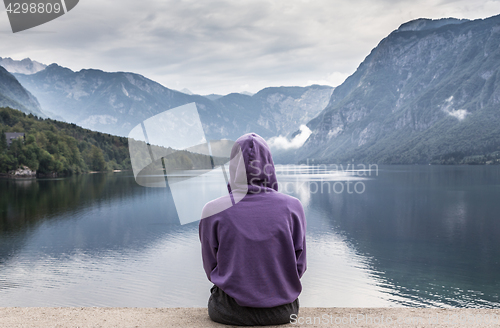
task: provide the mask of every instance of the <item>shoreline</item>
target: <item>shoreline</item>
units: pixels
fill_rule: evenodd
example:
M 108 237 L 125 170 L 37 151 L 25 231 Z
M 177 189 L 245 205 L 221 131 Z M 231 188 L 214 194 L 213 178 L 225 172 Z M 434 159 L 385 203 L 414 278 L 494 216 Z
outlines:
M 123 169 L 125 170 L 121 170 L 99 171 L 92 171 L 82 172 L 77 174 L 67 175 L 62 175 L 52 176 L 48 175 L 37 177 L 39 176 L 28 176 L 30 177 L 22 176 L 12 176 L 7 173 L 0 173 L 0 179 L 17 180 L 39 180 L 57 178 L 65 178 L 73 176 L 88 174 L 98 174 L 109 173 L 130 172 L 134 171 L 131 169 Z
M 142 327 L 146 328 L 165 327 L 231 327 L 210 321 L 208 315 L 207 308 L 133 308 L 67 307 L 1 307 L 0 312 L 0 327 L 18 328 L 43 327 Z M 299 310 L 299 316 L 289 324 L 268 327 L 393 327 L 495 327 L 500 326 L 500 309 L 481 309 L 399 308 L 322 308 L 304 307 Z

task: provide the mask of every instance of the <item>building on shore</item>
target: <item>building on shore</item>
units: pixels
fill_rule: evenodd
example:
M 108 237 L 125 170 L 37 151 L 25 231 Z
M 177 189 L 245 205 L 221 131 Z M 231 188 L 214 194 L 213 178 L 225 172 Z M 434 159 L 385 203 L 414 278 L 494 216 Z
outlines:
M 20 138 L 25 139 L 25 135 L 26 134 L 17 132 L 14 132 L 10 133 L 5 133 L 7 142 L 7 145 L 9 148 L 13 140 Z

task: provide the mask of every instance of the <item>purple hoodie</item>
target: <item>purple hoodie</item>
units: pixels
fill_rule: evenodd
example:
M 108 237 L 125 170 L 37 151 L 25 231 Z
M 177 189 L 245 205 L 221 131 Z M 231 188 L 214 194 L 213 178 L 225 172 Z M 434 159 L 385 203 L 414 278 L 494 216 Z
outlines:
M 242 136 L 236 141 L 230 163 L 230 189 L 232 193 L 231 200 L 238 189 L 245 190 L 244 196 L 235 202 L 232 200 L 233 205 L 218 213 L 215 209 L 221 204 L 228 201 L 223 197 L 210 202 L 205 205 L 199 227 L 199 234 L 202 247 L 203 266 L 209 280 L 235 299 L 240 306 L 257 307 L 273 307 L 293 302 L 299 295 L 302 289 L 300 279 L 306 269 L 306 221 L 302 205 L 298 199 L 278 192 L 278 186 L 272 157 L 268 146 L 264 139 L 253 132 Z M 246 169 L 246 188 L 238 188 L 238 174 L 245 176 Z M 235 149 L 241 149 L 240 161 L 233 161 Z

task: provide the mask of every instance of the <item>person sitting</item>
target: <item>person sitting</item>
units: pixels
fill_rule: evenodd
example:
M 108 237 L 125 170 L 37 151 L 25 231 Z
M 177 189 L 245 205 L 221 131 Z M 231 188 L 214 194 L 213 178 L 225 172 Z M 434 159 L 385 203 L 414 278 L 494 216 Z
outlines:
M 248 133 L 237 139 L 232 149 L 229 167 L 229 195 L 212 201 L 205 205 L 199 225 L 199 232 L 204 270 L 208 278 L 213 284 L 208 303 L 208 313 L 211 320 L 223 324 L 244 326 L 257 325 L 272 325 L 289 323 L 292 315 L 298 315 L 299 307 L 298 297 L 302 290 L 301 278 L 306 270 L 306 223 L 304 211 L 301 203 L 298 199 L 278 192 L 278 185 L 274 165 L 269 147 L 263 138 L 254 133 Z

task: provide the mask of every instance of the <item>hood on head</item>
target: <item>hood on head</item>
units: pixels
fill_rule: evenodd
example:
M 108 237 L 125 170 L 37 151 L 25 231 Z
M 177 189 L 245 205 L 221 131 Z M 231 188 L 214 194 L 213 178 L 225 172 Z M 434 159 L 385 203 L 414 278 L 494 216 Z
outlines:
M 265 188 L 269 188 L 278 191 L 278 185 L 273 161 L 270 149 L 265 140 L 256 133 L 248 133 L 237 139 L 232 149 L 231 155 L 231 159 L 229 167 L 230 175 L 230 189 L 240 189 L 238 185 L 246 184 L 245 188 L 250 192 L 258 192 Z

